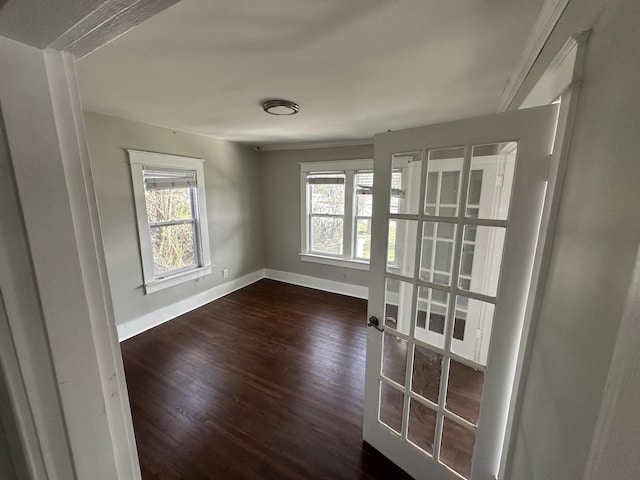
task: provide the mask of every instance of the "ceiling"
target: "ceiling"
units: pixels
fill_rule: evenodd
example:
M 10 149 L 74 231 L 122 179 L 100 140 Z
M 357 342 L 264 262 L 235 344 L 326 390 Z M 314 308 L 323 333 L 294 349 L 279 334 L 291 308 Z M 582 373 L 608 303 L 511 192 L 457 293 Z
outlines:
M 47 47 L 66 31 L 71 28 L 90 12 L 100 6 L 106 0 L 64 0 L 64 3 L 38 0 L 0 0 L 0 35 L 40 48 Z
M 306 142 L 331 142 L 370 138 L 376 133 L 500 111 L 509 76 L 515 75 L 527 41 L 544 0 L 182 0 L 77 62 L 78 75 L 84 107 L 88 110 L 171 128 L 259 146 Z M 300 104 L 300 112 L 293 116 L 270 116 L 261 111 L 261 101 L 273 98 L 287 98 Z

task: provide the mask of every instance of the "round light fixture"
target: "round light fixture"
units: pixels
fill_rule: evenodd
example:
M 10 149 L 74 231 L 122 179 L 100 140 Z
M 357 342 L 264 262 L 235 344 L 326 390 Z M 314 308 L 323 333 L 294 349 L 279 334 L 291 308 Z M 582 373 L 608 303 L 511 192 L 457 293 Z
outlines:
M 288 100 L 278 99 L 271 100 L 265 101 L 262 105 L 263 110 L 267 113 L 274 115 L 293 115 L 299 112 L 299 105 L 293 102 Z

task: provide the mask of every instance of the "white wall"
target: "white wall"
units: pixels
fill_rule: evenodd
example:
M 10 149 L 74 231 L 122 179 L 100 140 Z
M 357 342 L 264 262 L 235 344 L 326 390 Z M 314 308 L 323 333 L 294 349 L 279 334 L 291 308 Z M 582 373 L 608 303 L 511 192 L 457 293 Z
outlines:
M 135 320 L 230 281 L 264 268 L 263 239 L 263 223 L 260 169 L 258 152 L 236 144 L 199 135 L 185 133 L 93 113 L 85 112 L 85 118 L 107 266 L 112 293 L 116 322 L 121 325 Z M 132 185 L 126 148 L 203 158 L 206 189 L 211 256 L 215 267 L 212 275 L 147 295 L 144 294 Z M 229 269 L 229 278 L 223 279 L 221 269 Z
M 4 430 L 2 423 L 0 421 L 0 478 L 3 478 L 5 480 L 15 480 L 17 477 L 13 466 L 13 462 L 9 450 L 9 445 Z
M 11 368 L 7 386 L 20 428 L 24 448 L 33 478 L 90 478 L 95 479 L 140 478 L 122 365 L 115 333 L 104 302 L 109 292 L 101 277 L 99 227 L 90 213 L 95 203 L 86 179 L 90 177 L 83 152 L 84 130 L 76 114 L 78 100 L 70 58 L 58 52 L 44 51 L 0 38 L 0 101 L 4 126 L 0 151 L 3 201 L 0 210 L 0 289 L 4 299 L 11 342 L 15 347 L 14 360 L 6 358 L 4 344 L 0 358 L 3 370 Z M 2 342 L 6 343 L 8 335 L 3 335 Z
M 605 478 L 611 480 L 640 479 L 640 461 L 638 457 L 638 448 L 640 441 L 640 368 L 640 321 L 640 251 L 635 264 L 635 271 L 632 283 L 628 293 L 625 310 L 617 340 L 609 376 L 591 449 L 585 480 L 597 480 Z
M 368 287 L 369 280 L 368 271 L 338 267 L 302 261 L 299 256 L 301 244 L 300 162 L 318 162 L 322 161 L 373 158 L 373 145 L 363 145 L 361 146 L 352 146 L 295 150 L 267 151 L 261 152 L 263 197 L 265 209 L 265 265 L 267 269 L 314 277 L 330 281 Z
M 640 58 L 636 52 L 640 41 L 640 3 L 635 0 L 598 1 L 594 0 L 575 0 L 570 3 L 522 90 L 521 98 L 571 34 L 593 28 L 586 54 L 584 80 L 578 100 L 573 136 L 548 275 L 540 316 L 534 339 L 531 364 L 526 381 L 521 418 L 517 422 L 518 428 L 513 469 L 510 479 L 579 479 L 583 476 L 607 378 L 640 237 L 637 209 L 640 204 L 640 136 L 637 129 L 640 124 Z M 628 458 L 627 462 L 638 462 L 637 458 Z

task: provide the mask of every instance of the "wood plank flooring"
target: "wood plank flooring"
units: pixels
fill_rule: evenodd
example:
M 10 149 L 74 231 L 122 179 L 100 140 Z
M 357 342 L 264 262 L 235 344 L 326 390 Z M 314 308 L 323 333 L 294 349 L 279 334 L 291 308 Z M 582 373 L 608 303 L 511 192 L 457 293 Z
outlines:
M 361 440 L 366 332 L 366 301 L 281 283 L 265 279 L 126 341 L 121 344 L 141 466 L 144 480 L 163 479 L 355 479 L 364 480 L 385 479 L 408 480 L 408 476 Z

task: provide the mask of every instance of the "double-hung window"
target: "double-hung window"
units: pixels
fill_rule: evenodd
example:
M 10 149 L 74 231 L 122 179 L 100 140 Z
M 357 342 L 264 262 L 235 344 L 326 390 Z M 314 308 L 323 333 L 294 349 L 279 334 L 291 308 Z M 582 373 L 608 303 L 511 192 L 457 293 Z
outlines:
M 203 160 L 192 158 L 129 150 L 129 154 L 137 218 L 145 291 L 151 293 L 211 273 L 212 268 L 206 219 L 206 208 L 203 167 Z
M 301 256 L 302 260 L 354 268 L 367 269 L 370 256 L 371 236 L 371 217 L 373 186 L 373 160 L 367 159 L 331 162 L 301 163 L 301 193 L 302 229 Z

